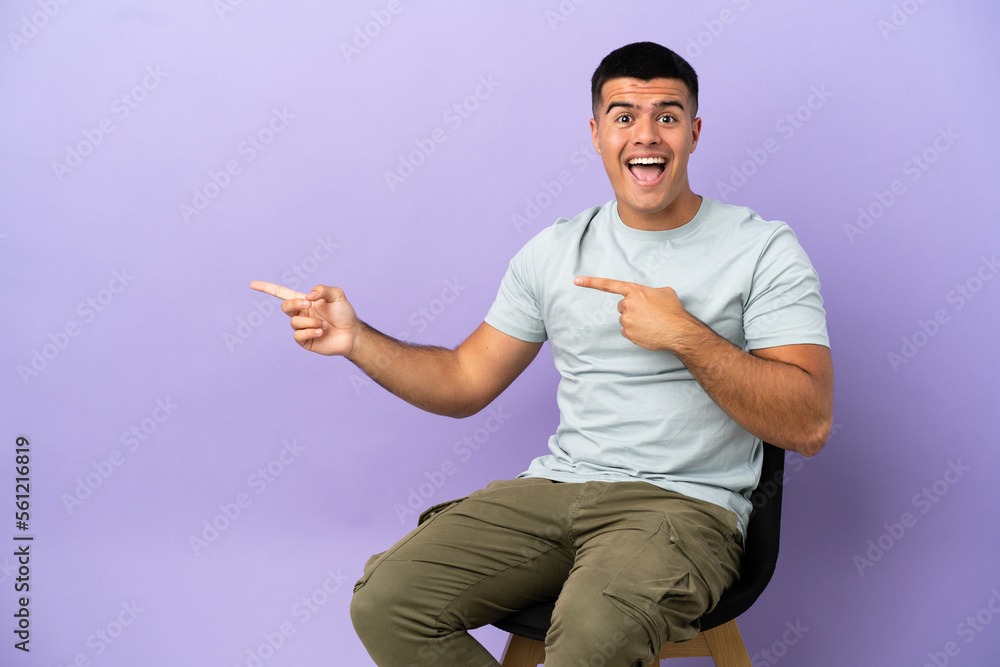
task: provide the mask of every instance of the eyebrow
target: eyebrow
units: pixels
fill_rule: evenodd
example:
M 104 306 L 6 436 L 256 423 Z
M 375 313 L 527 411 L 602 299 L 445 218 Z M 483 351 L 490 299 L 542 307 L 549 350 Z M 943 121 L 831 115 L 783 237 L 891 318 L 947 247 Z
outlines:
M 652 104 L 653 108 L 676 107 L 682 111 L 684 111 L 684 107 L 681 102 L 674 100 L 663 100 Z M 627 109 L 637 109 L 640 107 L 633 103 L 621 101 L 622 102 L 611 102 L 606 109 L 605 114 L 606 116 L 614 107 L 621 107 Z

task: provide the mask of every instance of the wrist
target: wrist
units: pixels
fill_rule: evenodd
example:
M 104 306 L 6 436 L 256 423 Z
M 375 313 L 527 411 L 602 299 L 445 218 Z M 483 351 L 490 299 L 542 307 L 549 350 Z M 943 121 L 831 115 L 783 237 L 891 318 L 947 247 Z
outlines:
M 354 328 L 351 346 L 350 350 L 343 356 L 352 362 L 357 364 L 358 360 L 363 353 L 365 338 L 369 336 L 372 328 L 362 321 L 358 320 L 357 324 Z
M 707 352 L 708 338 L 716 335 L 709 327 L 688 312 L 685 317 L 675 325 L 674 333 L 669 351 L 682 360 L 696 356 L 703 352 Z

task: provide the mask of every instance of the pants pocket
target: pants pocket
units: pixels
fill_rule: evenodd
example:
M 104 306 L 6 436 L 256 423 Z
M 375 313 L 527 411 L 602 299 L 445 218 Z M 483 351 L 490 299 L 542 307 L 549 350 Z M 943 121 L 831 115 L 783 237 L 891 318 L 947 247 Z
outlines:
M 715 606 L 726 587 L 731 584 L 730 567 L 721 563 L 717 551 L 697 529 L 684 522 L 666 516 L 656 530 L 623 559 L 608 581 L 603 592 L 620 610 L 645 627 L 654 651 L 668 641 L 675 642 L 692 639 L 701 630 L 697 619 Z
M 419 515 L 417 526 L 421 525 L 431 518 L 451 508 L 467 498 L 468 496 L 438 504 L 427 509 Z

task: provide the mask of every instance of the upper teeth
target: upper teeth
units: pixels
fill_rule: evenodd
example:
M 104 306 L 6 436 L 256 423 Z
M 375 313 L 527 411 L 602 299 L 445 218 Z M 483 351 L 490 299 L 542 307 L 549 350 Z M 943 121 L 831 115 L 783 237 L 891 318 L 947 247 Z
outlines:
M 665 158 L 659 157 L 646 157 L 644 158 L 633 158 L 629 160 L 629 164 L 665 164 Z

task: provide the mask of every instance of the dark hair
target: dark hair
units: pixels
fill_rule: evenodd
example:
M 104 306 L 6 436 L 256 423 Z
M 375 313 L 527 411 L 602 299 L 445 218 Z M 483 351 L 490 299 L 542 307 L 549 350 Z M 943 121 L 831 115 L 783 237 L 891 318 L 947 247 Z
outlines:
M 617 78 L 634 78 L 646 81 L 658 78 L 678 79 L 684 83 L 689 91 L 693 102 L 692 117 L 696 117 L 698 104 L 698 86 L 697 75 L 691 65 L 683 58 L 672 50 L 653 42 L 637 42 L 618 48 L 606 56 L 594 72 L 591 83 L 593 116 L 598 119 L 598 107 L 601 103 L 603 86 L 609 80 Z

